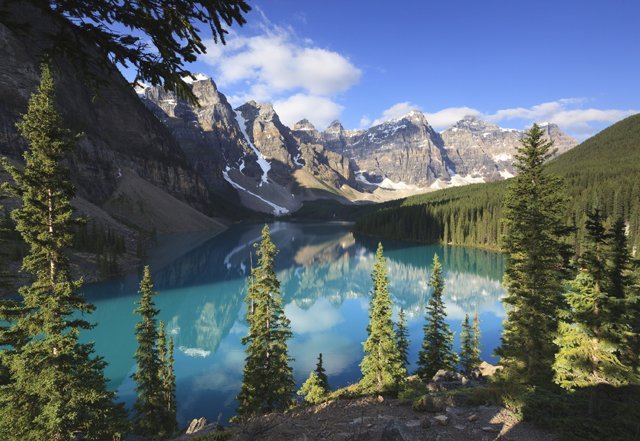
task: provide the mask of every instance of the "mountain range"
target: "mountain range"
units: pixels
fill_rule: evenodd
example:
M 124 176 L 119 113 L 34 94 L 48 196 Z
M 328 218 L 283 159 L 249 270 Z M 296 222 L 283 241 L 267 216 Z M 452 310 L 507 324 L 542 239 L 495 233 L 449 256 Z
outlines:
M 250 101 L 234 109 L 212 80 L 198 73 L 190 82 L 200 105 L 191 105 L 159 87 L 139 87 L 137 91 L 143 102 L 169 129 L 193 166 L 217 192 L 228 193 L 235 190 L 244 206 L 267 213 L 279 215 L 295 212 L 305 201 L 323 198 L 335 199 L 343 202 L 382 201 L 451 186 L 500 180 L 514 175 L 513 154 L 523 135 L 522 131 L 502 128 L 473 117 L 466 117 L 441 133 L 434 131 L 423 112 L 415 111 L 365 130 L 346 130 L 338 120 L 320 132 L 305 118 L 289 128 L 283 124 L 271 104 Z M 578 143 L 561 131 L 557 125 L 542 123 L 547 137 L 554 141 L 559 153 L 567 151 Z
M 94 72 L 98 81 L 90 82 L 73 66 L 61 59 L 53 60 L 57 87 L 57 105 L 70 129 L 82 135 L 75 153 L 68 160 L 78 195 L 75 204 L 78 211 L 129 237 L 138 230 L 162 232 L 223 229 L 227 221 L 256 216 L 256 212 L 278 216 L 293 213 L 309 201 L 327 199 L 347 204 L 385 201 L 445 187 L 504 179 L 514 174 L 512 161 L 516 146 L 523 135 L 521 131 L 506 129 L 469 117 L 440 133 L 433 129 L 423 113 L 416 111 L 364 130 L 347 130 L 337 120 L 321 132 L 305 119 L 290 127 L 283 124 L 271 104 L 250 101 L 234 109 L 212 79 L 200 74 L 187 78 L 200 105 L 194 105 L 159 87 L 131 87 L 113 65 L 107 64 Z M 12 11 L 16 20 L 30 23 L 30 38 L 26 40 L 1 24 L 0 69 L 0 153 L 18 163 L 26 146 L 15 127 L 39 81 L 41 42 L 56 26 L 34 9 L 14 7 Z M 560 152 L 570 149 L 577 143 L 552 123 L 544 126 Z

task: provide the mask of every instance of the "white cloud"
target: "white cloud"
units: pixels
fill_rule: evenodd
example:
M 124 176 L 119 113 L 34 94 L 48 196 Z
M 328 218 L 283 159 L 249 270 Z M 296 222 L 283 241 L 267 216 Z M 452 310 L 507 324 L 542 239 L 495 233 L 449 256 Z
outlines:
M 371 120 L 368 115 L 363 115 L 361 119 L 360 120 L 360 128 L 365 128 L 370 126 L 372 121 Z
M 285 313 L 291 322 L 291 328 L 295 334 L 315 333 L 328 330 L 332 328 L 343 321 L 342 317 L 335 306 L 331 305 L 328 300 L 323 298 L 317 301 L 308 309 L 303 309 L 293 302 L 285 306 Z
M 401 117 L 405 115 L 414 110 L 419 110 L 418 106 L 407 101 L 401 102 L 395 104 L 383 111 L 381 116 L 373 121 L 372 125 L 374 126 L 382 123 L 389 120 Z
M 301 119 L 306 118 L 312 122 L 319 130 L 326 128 L 333 120 L 337 119 L 343 110 L 343 106 L 339 105 L 329 98 L 321 96 L 309 95 L 299 93 L 281 100 L 277 100 L 273 103 L 275 111 L 285 125 L 291 126 Z
M 201 57 L 204 62 L 215 68 L 216 72 L 215 78 L 222 87 L 245 82 L 251 88 L 257 85 L 269 87 L 273 94 L 289 91 L 303 91 L 309 94 L 327 96 L 346 91 L 360 80 L 361 70 L 356 67 L 344 56 L 334 51 L 312 46 L 313 42 L 296 38 L 292 31 L 266 22 L 262 27 L 262 34 L 253 36 L 242 36 L 235 32 L 229 35 L 225 46 L 214 44 L 212 40 L 206 41 L 207 53 Z
M 449 127 L 466 116 L 481 116 L 481 112 L 476 109 L 468 107 L 449 107 L 433 113 L 426 113 L 427 119 L 434 129 L 440 131 Z
M 470 115 L 504 126 L 506 122 L 516 121 L 520 127 L 528 127 L 534 122 L 549 122 L 557 124 L 561 129 L 581 139 L 591 136 L 601 129 L 601 125 L 609 125 L 640 111 L 632 109 L 609 109 L 581 108 L 588 100 L 581 98 L 564 98 L 554 101 L 546 102 L 528 107 L 520 107 L 500 109 L 492 113 L 484 113 L 477 109 L 469 107 L 450 107 L 431 113 L 425 113 L 429 122 L 437 131 L 446 129 L 465 116 Z
M 206 42 L 207 52 L 201 59 L 214 68 L 214 77 L 221 88 L 233 88 L 237 90 L 229 98 L 233 105 L 239 105 L 248 100 L 265 101 L 273 101 L 282 120 L 286 123 L 291 123 L 305 117 L 318 126 L 325 125 L 340 115 L 342 107 L 333 100 L 334 96 L 347 90 L 359 81 L 362 72 L 345 57 L 337 52 L 315 46 L 312 41 L 299 39 L 292 30 L 274 25 L 264 16 L 260 35 L 244 36 L 232 31 L 227 38 L 227 46 L 217 45 L 210 40 Z M 309 113 L 299 113 L 308 109 Z

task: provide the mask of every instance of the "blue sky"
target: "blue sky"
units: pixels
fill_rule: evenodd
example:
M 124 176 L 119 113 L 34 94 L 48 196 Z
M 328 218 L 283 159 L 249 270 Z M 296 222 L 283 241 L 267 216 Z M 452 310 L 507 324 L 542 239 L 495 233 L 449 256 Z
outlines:
M 283 121 L 290 124 L 305 116 L 321 129 L 336 117 L 348 128 L 366 127 L 376 122 L 403 114 L 414 108 L 424 111 L 436 129 L 442 130 L 466 114 L 474 114 L 506 127 L 523 128 L 535 121 L 554 121 L 571 134 L 582 139 L 640 109 L 640 0 L 566 0 L 526 2 L 514 0 L 458 1 L 325 1 L 266 0 L 250 2 L 254 9 L 247 17 L 248 25 L 233 28 L 226 47 L 209 44 L 209 53 L 192 66 L 192 70 L 210 75 L 235 105 L 250 99 L 273 102 Z

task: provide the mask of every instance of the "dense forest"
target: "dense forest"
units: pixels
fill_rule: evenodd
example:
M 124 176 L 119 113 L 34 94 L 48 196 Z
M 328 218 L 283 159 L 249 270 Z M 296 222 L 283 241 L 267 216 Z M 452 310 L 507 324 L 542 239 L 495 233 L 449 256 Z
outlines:
M 640 115 L 634 115 L 613 125 L 564 154 L 549 163 L 548 171 L 564 178 L 569 199 L 567 218 L 575 229 L 570 239 L 576 253 L 580 253 L 580 244 L 584 236 L 584 225 L 587 210 L 599 207 L 608 225 L 621 216 L 626 220 L 631 248 L 636 251 L 640 246 Z M 356 222 L 356 231 L 369 235 L 420 242 L 478 246 L 495 249 L 501 248 L 504 228 L 500 221 L 503 215 L 502 199 L 509 180 L 493 183 L 469 185 L 411 197 L 399 202 L 392 202 L 373 212 L 363 216 Z

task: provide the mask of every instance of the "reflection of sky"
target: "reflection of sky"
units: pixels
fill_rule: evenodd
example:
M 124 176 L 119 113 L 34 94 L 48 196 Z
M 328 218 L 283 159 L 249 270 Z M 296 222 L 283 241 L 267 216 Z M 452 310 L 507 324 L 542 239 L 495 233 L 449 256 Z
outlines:
M 255 259 L 251 244 L 259 236 L 261 225 L 236 226 L 211 240 L 196 238 L 183 243 L 175 235 L 150 258 L 157 291 L 156 304 L 171 336 L 175 339 L 178 410 L 180 423 L 202 415 L 213 421 L 220 415 L 224 421 L 232 415 L 236 405 L 234 399 L 239 390 L 245 354 L 240 340 L 247 332 L 244 301 L 246 275 Z M 272 236 L 280 251 L 276 262 L 287 314 L 294 335 L 289 345 L 296 382 L 300 385 L 314 367 L 321 351 L 332 387 L 341 387 L 357 381 L 368 319 L 367 313 L 375 242 L 354 239 L 345 224 L 309 224 L 277 222 L 273 224 Z M 401 306 L 407 311 L 411 342 L 410 358 L 415 361 L 421 344 L 424 309 L 430 295 L 428 283 L 434 252 L 439 255 L 444 267 L 446 308 L 450 327 L 457 333 L 465 313 L 479 312 L 482 330 L 483 356 L 492 361 L 491 352 L 498 343 L 503 311 L 499 300 L 504 292 L 500 284 L 503 263 L 501 256 L 473 249 L 403 244 L 389 242 L 384 244 L 388 259 L 395 318 Z M 109 362 L 106 373 L 124 401 L 130 404 L 135 397 L 131 377 L 134 368 L 133 355 L 136 345 L 133 330 L 137 319 L 134 315 L 138 276 L 133 274 L 110 282 L 86 286 L 84 291 L 98 307 L 91 319 L 99 325 L 83 337 L 96 342 L 96 352 Z M 176 257 L 166 255 L 177 248 L 181 251 Z

